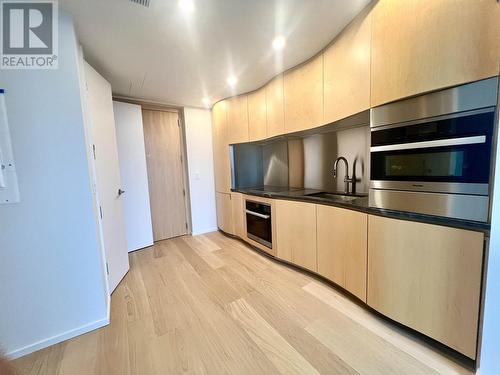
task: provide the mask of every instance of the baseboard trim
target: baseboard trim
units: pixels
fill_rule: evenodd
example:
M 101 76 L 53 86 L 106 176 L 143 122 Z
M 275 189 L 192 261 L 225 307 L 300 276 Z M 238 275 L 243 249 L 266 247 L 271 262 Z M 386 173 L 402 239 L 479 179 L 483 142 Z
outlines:
M 16 359 L 34 352 L 59 343 L 102 327 L 108 325 L 110 321 L 109 314 L 110 310 L 108 304 L 108 315 L 106 318 L 89 323 L 81 326 L 72 330 L 67 331 L 58 335 L 45 339 L 15 350 L 10 352 L 6 354 L 7 358 L 12 359 Z
M 198 231 L 193 231 L 192 234 L 193 236 L 200 235 L 207 233 L 219 231 L 217 227 L 212 227 L 214 228 L 210 228 Z

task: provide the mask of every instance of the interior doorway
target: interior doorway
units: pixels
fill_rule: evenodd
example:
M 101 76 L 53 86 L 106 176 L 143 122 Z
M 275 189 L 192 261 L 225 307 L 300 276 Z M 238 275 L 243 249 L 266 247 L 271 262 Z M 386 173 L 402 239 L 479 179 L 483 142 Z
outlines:
M 181 124 L 181 118 L 177 110 L 159 109 L 151 109 L 143 106 L 142 113 L 143 117 L 144 133 L 149 189 L 154 242 L 187 234 L 190 230 L 187 200 L 188 196 L 186 186 L 187 178 L 186 174 L 183 136 Z

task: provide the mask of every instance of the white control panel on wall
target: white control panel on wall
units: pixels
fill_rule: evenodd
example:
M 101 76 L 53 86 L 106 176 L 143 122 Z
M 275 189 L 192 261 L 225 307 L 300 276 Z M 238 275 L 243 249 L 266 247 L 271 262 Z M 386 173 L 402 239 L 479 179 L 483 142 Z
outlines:
M 0 88 L 0 204 L 5 204 L 18 203 L 20 200 L 17 178 L 10 136 L 5 98 L 5 91 Z

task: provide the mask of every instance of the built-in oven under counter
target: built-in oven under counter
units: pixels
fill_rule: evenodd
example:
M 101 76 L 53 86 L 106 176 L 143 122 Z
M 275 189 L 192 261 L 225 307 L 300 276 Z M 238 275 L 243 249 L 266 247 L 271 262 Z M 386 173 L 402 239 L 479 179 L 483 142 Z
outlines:
M 247 237 L 270 249 L 273 249 L 272 220 L 272 205 L 266 203 L 254 201 L 247 199 L 245 201 L 245 213 L 246 219 Z

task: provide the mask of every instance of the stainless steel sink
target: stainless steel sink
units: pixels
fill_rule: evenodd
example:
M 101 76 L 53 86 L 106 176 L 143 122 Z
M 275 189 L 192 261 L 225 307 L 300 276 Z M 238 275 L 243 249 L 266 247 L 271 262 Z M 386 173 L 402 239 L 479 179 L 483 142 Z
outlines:
M 305 195 L 305 196 L 310 197 L 323 199 L 327 200 L 336 201 L 351 202 L 359 198 L 364 197 L 363 195 L 348 195 L 344 194 L 336 193 L 318 192 L 320 193 L 314 193 Z

